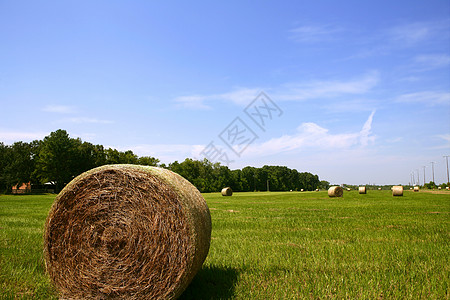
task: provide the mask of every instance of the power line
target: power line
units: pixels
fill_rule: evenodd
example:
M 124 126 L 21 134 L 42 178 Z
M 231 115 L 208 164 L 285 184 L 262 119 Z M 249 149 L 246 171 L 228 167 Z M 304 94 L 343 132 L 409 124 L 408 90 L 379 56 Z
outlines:
M 447 172 L 447 185 L 450 184 L 449 174 L 448 159 L 449 155 L 443 155 L 445 156 L 442 156 L 446 158 Z
M 424 180 L 424 186 L 426 181 L 425 176 L 425 170 L 426 166 L 422 166 L 424 173 L 423 182 Z
M 432 166 L 432 175 L 433 183 L 435 183 L 434 170 L 434 166 L 435 162 L 433 161 L 431 162 L 430 162 Z

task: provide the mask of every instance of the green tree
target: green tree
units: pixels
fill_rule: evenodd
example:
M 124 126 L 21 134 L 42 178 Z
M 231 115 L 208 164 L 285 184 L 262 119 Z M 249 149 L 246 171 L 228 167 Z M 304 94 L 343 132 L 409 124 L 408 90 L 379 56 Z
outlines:
M 6 152 L 5 160 L 6 164 L 3 170 L 4 177 L 6 184 L 7 189 L 9 189 L 13 186 L 34 181 L 33 175 L 35 168 L 36 161 L 36 157 L 40 142 L 36 141 L 31 143 L 17 142 L 10 146 Z
M 0 142 L 0 193 L 3 192 L 7 191 L 7 180 L 5 170 L 7 163 L 7 159 L 9 148 L 2 142 Z
M 431 181 L 429 183 L 425 184 L 425 187 L 428 189 L 435 189 L 436 187 L 436 186 L 435 182 Z
M 138 156 L 136 155 L 130 150 L 123 152 L 117 150 L 115 149 L 109 148 L 105 151 L 106 157 L 106 164 L 138 164 Z
M 138 164 L 140 165 L 157 166 L 160 162 L 160 160 L 156 158 L 149 156 L 143 156 L 138 158 Z
M 326 189 L 328 190 L 330 186 L 330 183 L 328 181 L 322 180 L 321 182 L 320 180 L 319 187 L 321 189 Z
M 79 151 L 80 141 L 69 137 L 69 134 L 64 130 L 59 129 L 43 139 L 40 149 L 36 167 L 38 176 L 42 182 L 52 181 L 55 182 L 57 191 L 61 190 L 63 186 L 69 182 L 74 177 L 79 174 L 80 170 L 79 163 Z

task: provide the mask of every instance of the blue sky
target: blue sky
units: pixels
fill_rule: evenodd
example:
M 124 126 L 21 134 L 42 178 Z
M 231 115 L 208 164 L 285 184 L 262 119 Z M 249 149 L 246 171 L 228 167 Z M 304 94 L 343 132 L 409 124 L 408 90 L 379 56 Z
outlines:
M 335 183 L 408 184 L 414 171 L 423 182 L 423 165 L 427 183 L 432 177 L 430 162 L 435 162 L 435 182 L 446 182 L 446 167 L 443 155 L 450 155 L 450 1 L 184 1 L 0 1 L 0 140 L 7 144 L 41 138 L 60 128 L 88 142 L 157 157 L 166 163 L 190 157 L 200 159 L 218 152 L 215 161 L 226 161 L 232 169 L 246 166 L 281 165 L 318 174 L 320 178 Z M 259 106 L 259 115 L 250 112 Z M 266 122 L 258 127 L 258 120 Z

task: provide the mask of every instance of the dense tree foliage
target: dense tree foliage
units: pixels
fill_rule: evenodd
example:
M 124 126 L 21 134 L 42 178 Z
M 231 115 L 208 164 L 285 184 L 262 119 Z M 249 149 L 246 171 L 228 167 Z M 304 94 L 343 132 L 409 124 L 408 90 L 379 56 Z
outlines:
M 57 130 L 41 140 L 29 143 L 19 142 L 9 146 L 0 142 L 0 191 L 10 191 L 12 186 L 30 182 L 34 184 L 41 184 L 51 182 L 55 184 L 58 191 L 73 178 L 83 172 L 95 167 L 107 164 L 135 164 L 167 167 L 160 164 L 159 159 L 148 156 L 139 157 L 130 150 L 124 152 L 110 148 L 106 149 L 101 145 L 96 145 L 73 138 L 64 130 Z M 235 191 L 266 191 L 312 190 L 325 185 L 326 181 L 320 182 L 318 176 L 307 172 L 300 173 L 296 170 L 280 166 L 265 166 L 258 168 L 248 166 L 240 170 L 231 170 L 226 166 L 210 162 L 206 159 L 202 161 L 188 159 L 181 162 L 176 161 L 166 166 L 171 170 L 181 175 L 192 183 L 202 192 L 214 192 L 219 191 L 224 187 L 229 186 Z

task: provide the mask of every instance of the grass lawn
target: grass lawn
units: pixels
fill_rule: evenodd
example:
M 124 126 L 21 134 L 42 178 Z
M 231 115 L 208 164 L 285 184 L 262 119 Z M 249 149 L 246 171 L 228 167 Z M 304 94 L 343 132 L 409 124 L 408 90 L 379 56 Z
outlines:
M 399 299 L 450 299 L 450 194 L 414 193 L 406 190 L 403 197 L 392 197 L 390 191 L 370 191 L 365 195 L 359 195 L 357 191 L 344 192 L 344 198 L 329 198 L 326 192 L 288 192 L 234 193 L 232 197 L 223 197 L 219 193 L 204 194 L 211 211 L 213 228 L 210 253 L 202 269 L 180 299 L 312 299 L 323 298 L 374 299 L 378 298 Z M 53 200 L 54 195 L 29 195 L 25 196 L 0 196 L 0 299 L 29 298 L 43 299 L 56 298 L 56 293 L 45 275 L 42 254 L 42 240 L 44 221 Z

